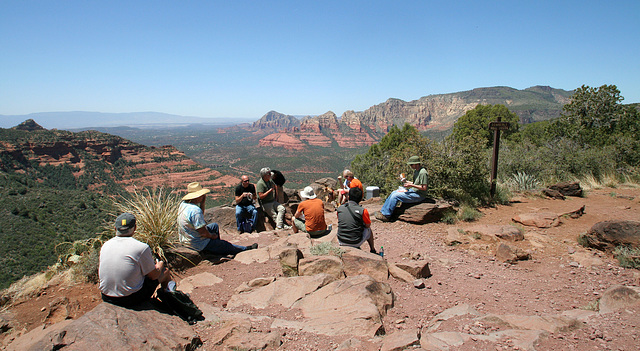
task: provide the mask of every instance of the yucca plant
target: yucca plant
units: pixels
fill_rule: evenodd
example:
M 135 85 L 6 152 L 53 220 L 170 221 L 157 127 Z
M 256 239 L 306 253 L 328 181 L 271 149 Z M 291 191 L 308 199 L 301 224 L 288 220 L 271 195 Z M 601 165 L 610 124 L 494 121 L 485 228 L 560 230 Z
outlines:
M 540 184 L 536 177 L 527 173 L 518 171 L 517 173 L 512 175 L 511 182 L 514 188 L 518 191 L 522 191 L 531 190 L 537 188 Z
M 126 197 L 115 198 L 113 205 L 117 212 L 114 216 L 127 212 L 133 214 L 136 218 L 136 223 L 137 227 L 134 237 L 139 240 L 148 244 L 155 255 L 165 261 L 164 248 L 172 246 L 178 241 L 177 232 L 177 224 L 176 220 L 178 216 L 180 201 L 179 197 L 162 188 L 157 188 L 153 190 L 146 189 L 139 193 L 136 189 Z M 109 230 L 114 231 L 112 225 Z

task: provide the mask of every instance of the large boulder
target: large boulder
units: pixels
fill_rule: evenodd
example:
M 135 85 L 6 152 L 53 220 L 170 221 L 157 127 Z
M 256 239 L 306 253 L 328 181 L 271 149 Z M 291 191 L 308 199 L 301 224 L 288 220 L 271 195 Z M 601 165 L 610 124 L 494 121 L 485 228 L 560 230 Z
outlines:
M 348 277 L 365 274 L 370 276 L 377 281 L 386 281 L 389 275 L 389 271 L 386 260 L 379 255 L 363 251 L 359 249 L 348 247 L 342 247 L 346 252 L 341 255 L 344 273 Z
M 636 248 L 640 248 L 640 222 L 636 221 L 622 220 L 612 220 L 595 223 L 588 232 L 580 237 L 579 241 L 583 246 L 590 247 L 602 250 L 611 250 L 620 245 L 627 245 Z
M 328 274 L 338 279 L 343 279 L 344 277 L 343 264 L 341 259 L 335 256 L 327 255 L 322 256 L 312 256 L 308 258 L 304 258 L 299 261 L 299 265 L 298 272 L 300 276 L 305 276 L 323 273 Z
M 453 205 L 446 201 L 429 199 L 424 202 L 416 204 L 407 204 L 403 203 L 400 207 L 396 209 L 395 214 L 398 220 L 418 224 L 437 222 L 442 219 L 442 218 L 446 212 L 453 211 Z
M 549 186 L 549 190 L 550 189 L 557 191 L 563 195 L 568 196 L 581 197 L 583 193 L 582 189 L 579 182 L 562 182 L 554 185 Z
M 43 330 L 37 329 L 18 338 L 6 349 L 11 350 L 89 350 L 97 348 L 107 350 L 140 350 L 144 349 L 173 350 L 195 350 L 197 346 L 201 345 L 201 341 L 192 328 L 185 322 L 178 317 L 159 312 L 149 303 L 138 310 L 127 309 L 107 303 L 102 303 L 75 321 L 63 321 L 59 328 L 55 325 Z
M 327 335 L 354 335 L 369 337 L 385 333 L 382 320 L 386 313 L 387 309 L 393 306 L 393 294 L 389 285 L 385 283 L 375 281 L 372 277 L 365 275 L 360 275 L 342 280 L 335 281 L 308 295 L 296 302 L 292 307 L 301 309 L 305 320 L 302 326 L 302 331 Z

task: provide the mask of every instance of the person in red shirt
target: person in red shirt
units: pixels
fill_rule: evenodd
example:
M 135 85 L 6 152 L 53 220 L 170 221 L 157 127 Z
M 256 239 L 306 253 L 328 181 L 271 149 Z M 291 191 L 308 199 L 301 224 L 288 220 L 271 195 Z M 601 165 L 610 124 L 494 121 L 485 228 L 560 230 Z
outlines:
M 364 194 L 364 189 L 362 183 L 356 178 L 354 176 L 353 172 L 347 169 L 343 171 L 343 176 L 345 180 L 343 184 L 343 188 L 339 190 L 338 195 L 338 205 L 344 204 L 347 200 L 348 191 L 352 188 L 359 188 Z

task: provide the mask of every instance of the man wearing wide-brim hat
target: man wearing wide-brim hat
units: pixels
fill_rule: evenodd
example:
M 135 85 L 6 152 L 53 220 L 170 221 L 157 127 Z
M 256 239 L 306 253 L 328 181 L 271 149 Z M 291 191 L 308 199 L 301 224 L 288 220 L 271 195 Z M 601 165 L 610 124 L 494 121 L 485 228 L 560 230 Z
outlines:
M 318 198 L 311 186 L 307 186 L 299 193 L 303 201 L 299 204 L 296 212 L 294 215 L 294 223 L 293 230 L 296 234 L 299 231 L 308 233 L 312 237 L 317 238 L 329 234 L 332 229 L 331 225 L 327 227 L 324 214 L 324 204 L 322 200 Z
M 234 255 L 242 251 L 258 248 L 256 243 L 250 246 L 235 245 L 220 238 L 218 223 L 213 223 L 207 224 L 204 219 L 204 215 L 206 196 L 211 190 L 202 187 L 199 182 L 192 182 L 187 187 L 187 193 L 183 198 L 179 208 L 178 223 L 180 241 L 188 245 L 199 252 L 202 251 L 217 255 Z
M 375 213 L 375 217 L 380 220 L 385 222 L 390 221 L 394 210 L 399 202 L 408 203 L 417 203 L 421 202 L 427 197 L 428 183 L 428 175 L 426 169 L 421 164 L 419 156 L 411 156 L 407 162 L 407 164 L 414 170 L 413 181 L 408 181 L 403 178 L 403 188 L 393 191 L 387 198 L 380 211 Z

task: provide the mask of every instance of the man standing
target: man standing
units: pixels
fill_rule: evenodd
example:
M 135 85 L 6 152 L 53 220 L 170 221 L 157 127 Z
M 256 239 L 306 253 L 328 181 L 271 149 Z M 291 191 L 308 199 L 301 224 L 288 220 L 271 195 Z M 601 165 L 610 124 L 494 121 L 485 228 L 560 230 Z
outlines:
M 204 251 L 216 255 L 234 255 L 242 251 L 254 249 L 259 246 L 255 243 L 249 246 L 234 245 L 227 241 L 221 239 L 219 233 L 219 228 L 217 223 L 211 223 L 207 225 L 204 219 L 204 215 L 206 195 L 211 190 L 203 188 L 197 181 L 189 184 L 187 188 L 188 192 L 182 199 L 184 201 L 180 204 L 178 218 L 177 220 L 178 224 L 180 241 L 187 244 L 199 252 Z
M 422 166 L 418 156 L 411 156 L 407 163 L 414 171 L 413 177 L 413 181 L 406 181 L 405 179 L 403 186 L 410 189 L 404 191 L 398 190 L 393 191 L 386 200 L 380 211 L 375 214 L 376 218 L 384 222 L 389 222 L 399 200 L 405 203 L 417 203 L 422 201 L 427 197 L 428 183 L 428 177 L 426 169 Z
M 323 236 L 330 233 L 333 227 L 326 225 L 324 214 L 324 205 L 322 200 L 317 197 L 312 187 L 307 185 L 300 193 L 300 195 L 303 200 L 298 206 L 296 213 L 294 215 L 294 223 L 293 230 L 295 234 L 299 231 L 308 233 L 311 237 L 315 238 Z
M 261 179 L 256 183 L 256 190 L 263 209 L 266 214 L 272 217 L 276 225 L 276 229 L 290 229 L 291 227 L 284 224 L 285 207 L 276 201 L 276 185 L 271 179 L 271 172 L 270 168 L 266 167 L 260 170 Z
M 124 213 L 117 217 L 115 222 L 116 236 L 104 243 L 100 251 L 99 262 L 99 288 L 101 292 L 103 301 L 124 307 L 132 307 L 150 299 L 159 284 L 165 289 L 172 276 L 162 261 L 155 262 L 149 245 L 132 238 L 136 228 L 136 217 L 129 213 Z
M 241 183 L 235 188 L 236 216 L 237 227 L 238 233 L 242 233 L 243 229 L 241 225 L 242 219 L 249 217 L 251 220 L 251 232 L 255 231 L 257 220 L 257 210 L 253 204 L 254 201 L 257 197 L 255 186 L 249 182 L 249 178 L 246 174 L 241 177 Z
M 350 189 L 348 194 L 349 198 L 348 202 L 342 205 L 337 209 L 338 223 L 338 230 L 337 235 L 338 241 L 341 246 L 347 246 L 359 248 L 367 240 L 371 253 L 378 253 L 375 249 L 373 234 L 370 227 L 371 223 L 368 210 L 359 205 L 363 195 L 361 188 L 356 187 Z

